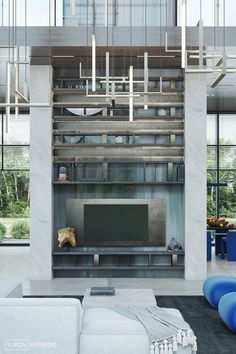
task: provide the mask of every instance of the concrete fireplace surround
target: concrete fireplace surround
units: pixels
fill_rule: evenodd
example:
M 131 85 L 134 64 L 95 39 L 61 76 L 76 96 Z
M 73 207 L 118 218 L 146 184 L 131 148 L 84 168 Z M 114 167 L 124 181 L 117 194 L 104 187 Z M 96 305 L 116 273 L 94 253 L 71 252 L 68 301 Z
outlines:
M 183 233 L 181 241 L 184 247 L 185 255 L 185 280 L 200 280 L 205 278 L 206 274 L 206 231 L 205 227 L 206 209 L 206 93 L 206 78 L 204 74 L 185 74 L 185 162 L 184 207 L 184 218 Z M 53 276 L 52 269 L 53 263 L 52 259 L 53 247 L 53 187 L 52 182 L 53 178 L 52 137 L 52 107 L 46 108 L 31 108 L 30 113 L 31 125 L 30 129 L 31 183 L 31 209 L 30 213 L 31 241 L 30 249 L 31 265 L 31 271 L 30 278 L 34 280 L 50 280 Z M 32 65 L 31 70 L 31 102 L 47 102 L 51 100 L 52 88 L 52 67 L 45 65 Z

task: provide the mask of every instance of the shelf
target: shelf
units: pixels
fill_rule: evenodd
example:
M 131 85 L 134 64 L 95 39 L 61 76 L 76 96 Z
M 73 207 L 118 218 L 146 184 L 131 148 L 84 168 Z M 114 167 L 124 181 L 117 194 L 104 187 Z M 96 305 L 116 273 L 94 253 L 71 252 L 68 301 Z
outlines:
M 177 88 L 171 89 L 163 89 L 162 93 L 160 93 L 160 88 L 156 88 L 152 87 L 153 88 L 149 88 L 149 90 L 148 94 L 151 95 L 166 95 L 182 95 L 184 94 L 184 90 L 182 89 L 175 89 Z M 86 92 L 86 88 L 54 88 L 53 91 L 55 95 L 80 94 L 85 94 Z M 103 94 L 107 93 L 106 92 L 106 89 L 100 88 L 96 90 L 96 93 Z M 126 94 L 125 93 L 129 94 L 129 92 L 128 90 L 124 91 L 120 89 L 121 90 L 116 90 L 116 93 Z M 137 92 L 139 92 L 138 89 Z
M 106 129 L 100 130 L 102 129 L 93 129 L 93 126 L 89 129 L 55 129 L 54 128 L 53 133 L 57 135 L 81 135 L 86 136 L 93 135 L 91 136 L 98 135 L 109 135 L 107 136 L 114 135 L 119 135 L 123 136 L 129 135 L 133 136 L 134 135 L 183 135 L 185 130 L 181 129 L 151 129 L 147 130 L 141 129 L 133 129 L 133 130 L 125 128 L 122 130 L 113 129 L 111 128 L 106 130 Z
M 178 263 L 179 256 L 185 256 L 183 251 L 174 252 L 165 250 L 166 251 L 151 250 L 141 251 L 143 250 L 122 249 L 118 247 L 107 249 L 108 250 L 95 248 L 89 250 L 86 246 L 84 249 L 80 248 L 73 249 L 68 247 L 68 251 L 53 251 L 54 261 L 53 270 L 86 270 L 107 271 L 117 270 L 115 271 L 128 270 L 168 270 L 172 271 L 177 270 L 183 270 L 184 266 L 182 262 Z M 164 263 L 169 262 L 166 264 L 161 264 L 161 262 L 156 262 L 163 257 L 165 257 Z M 64 259 L 64 264 L 58 264 Z M 135 260 L 138 264 L 134 264 Z M 139 261 L 137 262 L 137 256 Z M 168 256 L 168 261 L 166 259 Z
M 96 266 L 53 266 L 53 269 L 56 270 L 140 270 L 183 270 L 184 268 L 184 266 L 175 266 L 162 265 L 158 266 L 100 266 L 102 267 Z
M 99 115 L 93 116 L 70 116 L 72 115 L 65 116 L 67 115 L 63 116 L 53 115 L 54 122 L 70 122 L 76 121 L 80 122 L 81 121 L 87 122 L 102 121 L 100 122 L 109 121 L 111 122 L 116 121 L 125 121 L 129 122 L 129 117 L 127 116 L 103 116 Z M 176 122 L 184 122 L 184 117 L 180 116 L 176 116 L 174 115 L 172 116 L 134 116 L 133 120 L 136 121 L 142 122 L 143 121 L 145 122 L 150 121 L 159 122 L 163 121 Z
M 82 148 L 91 149 L 97 148 L 104 149 L 118 149 L 116 148 L 133 149 L 139 148 L 146 149 L 165 149 L 167 148 L 172 150 L 174 149 L 181 150 L 185 149 L 183 144 L 169 144 L 171 143 L 163 144 L 134 144 L 136 143 L 128 144 L 121 144 L 115 143 L 117 144 L 99 143 L 100 144 L 96 143 L 91 144 L 83 143 L 72 144 L 66 143 L 61 143 L 59 144 L 53 144 L 53 148 L 56 149 L 73 149 L 77 148 L 82 149 Z
M 105 103 L 101 101 L 104 100 L 104 96 L 100 98 L 96 98 L 97 101 L 90 101 L 86 100 L 79 102 L 81 103 L 75 102 L 69 102 L 71 101 L 65 102 L 54 102 L 53 105 L 54 108 L 82 108 L 86 107 L 95 108 L 110 107 L 113 105 L 110 103 Z M 148 106 L 151 108 L 157 107 L 164 108 L 178 107 L 182 107 L 184 106 L 184 102 L 167 102 L 157 101 L 155 102 L 149 102 Z M 122 107 L 123 108 L 128 107 L 128 103 L 124 103 L 118 102 L 120 103 L 116 103 L 116 108 Z M 134 107 L 143 107 L 143 102 L 135 102 L 134 100 Z M 127 97 L 124 98 L 127 100 Z
M 78 156 L 74 157 L 62 156 L 54 156 L 54 163 L 60 163 L 58 164 L 65 163 L 93 163 L 102 162 L 113 163 L 111 162 L 118 163 L 146 163 L 144 162 L 151 163 L 166 163 L 170 162 L 177 163 L 183 163 L 184 159 L 184 156 L 140 156 L 130 157 L 124 156 L 114 157 L 116 156 L 111 157 L 97 156 L 96 157 L 92 156 Z
M 85 81 L 85 79 L 84 78 L 76 77 L 56 77 L 52 80 L 57 81 Z M 162 77 L 162 81 L 184 81 L 184 78 L 182 77 Z M 149 76 L 149 81 L 154 81 L 158 82 L 160 81 L 160 77 Z M 134 77 L 134 80 L 143 80 L 143 77 Z
M 174 251 L 176 252 L 168 251 L 157 251 L 153 250 L 145 251 L 135 251 L 131 250 L 127 251 L 121 251 L 117 250 L 117 246 L 113 251 L 111 250 L 107 251 L 101 250 L 101 251 L 97 249 L 92 251 L 85 250 L 75 251 L 55 251 L 54 250 L 53 255 L 59 256 L 64 255 L 70 256 L 85 255 L 92 255 L 96 254 L 103 255 L 151 255 L 165 256 L 180 255 L 184 255 L 184 251 Z
M 127 182 L 105 181 L 70 181 L 66 182 L 54 181 L 53 184 L 56 185 L 100 185 L 183 185 L 184 183 L 184 181 L 177 181 L 159 182 L 137 182 L 133 181 Z

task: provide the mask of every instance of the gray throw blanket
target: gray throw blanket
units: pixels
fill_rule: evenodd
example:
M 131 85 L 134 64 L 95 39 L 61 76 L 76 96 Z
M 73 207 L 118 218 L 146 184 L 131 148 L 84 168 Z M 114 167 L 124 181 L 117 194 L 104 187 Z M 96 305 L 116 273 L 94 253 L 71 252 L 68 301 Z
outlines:
M 150 343 L 150 354 L 172 354 L 178 351 L 178 344 L 184 347 L 188 345 L 192 345 L 192 353 L 196 353 L 197 349 L 196 338 L 188 323 L 182 319 L 171 314 L 167 309 L 156 306 L 143 307 L 131 306 L 121 307 L 113 308 L 112 310 L 129 318 L 135 320 L 140 321 L 144 327 L 148 335 Z

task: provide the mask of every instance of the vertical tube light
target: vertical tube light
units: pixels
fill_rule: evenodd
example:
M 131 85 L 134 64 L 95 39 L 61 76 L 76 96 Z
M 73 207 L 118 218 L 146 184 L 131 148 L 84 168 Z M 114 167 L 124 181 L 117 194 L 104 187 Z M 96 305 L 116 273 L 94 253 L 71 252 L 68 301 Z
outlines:
M 148 108 L 148 53 L 146 52 L 144 52 L 144 109 L 147 110 Z
M 92 91 L 95 92 L 96 90 L 96 39 L 94 33 L 92 36 Z
M 181 15 L 182 13 L 181 22 L 181 67 L 184 68 L 185 68 L 186 62 L 185 64 L 186 58 L 186 31 L 187 19 L 186 2 L 188 0 L 182 0 L 181 3 Z
M 104 0 L 104 24 L 106 28 L 108 25 L 108 0 Z
M 163 80 L 161 75 L 160 77 L 160 93 L 164 92 L 163 91 Z
M 133 66 L 130 66 L 129 71 L 129 121 L 132 122 L 133 122 Z
M 18 45 L 15 49 L 15 91 L 18 92 L 19 92 L 19 49 Z M 19 107 L 15 107 L 15 119 L 18 119 L 19 109 Z M 15 97 L 15 103 L 18 104 L 18 98 L 16 94 Z
M 10 104 L 11 85 L 11 65 L 8 61 L 7 66 L 7 73 L 6 71 L 7 77 L 7 81 L 6 98 L 6 103 L 9 104 Z M 9 133 L 9 129 L 10 115 L 10 106 L 7 106 L 6 109 L 6 123 L 5 132 L 8 133 Z
M 199 69 L 203 69 L 203 22 L 202 17 L 199 21 Z
M 109 52 L 106 52 L 106 97 L 107 95 L 106 101 L 109 101 L 109 96 L 108 98 L 109 92 Z

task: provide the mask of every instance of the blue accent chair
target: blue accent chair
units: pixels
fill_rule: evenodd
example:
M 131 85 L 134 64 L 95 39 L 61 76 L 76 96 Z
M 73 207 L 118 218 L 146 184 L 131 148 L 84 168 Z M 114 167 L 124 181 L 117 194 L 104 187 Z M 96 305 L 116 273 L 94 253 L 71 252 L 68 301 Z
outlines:
M 228 231 L 227 236 L 221 238 L 221 259 L 224 259 L 224 253 L 227 252 L 227 260 L 230 261 L 236 261 L 236 231 Z
M 211 244 L 211 232 L 209 231 L 207 231 L 207 261 L 211 261 L 212 257 Z
M 218 310 L 221 318 L 228 328 L 232 331 L 236 333 L 236 292 L 230 292 L 222 297 L 219 302 Z
M 236 277 L 232 276 L 211 276 L 206 279 L 203 285 L 203 292 L 205 297 L 209 303 L 211 305 L 215 308 L 218 308 L 218 305 L 221 298 L 226 294 L 232 292 L 236 292 Z

